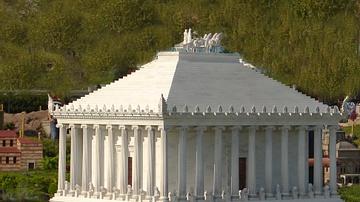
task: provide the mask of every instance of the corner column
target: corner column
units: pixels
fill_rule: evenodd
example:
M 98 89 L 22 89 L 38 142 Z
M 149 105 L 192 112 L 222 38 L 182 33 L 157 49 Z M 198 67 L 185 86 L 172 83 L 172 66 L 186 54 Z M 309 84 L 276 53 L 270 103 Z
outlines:
M 65 178 L 66 168 L 66 131 L 63 124 L 58 124 L 56 125 L 59 129 L 59 151 L 58 170 L 58 188 L 57 192 L 58 194 L 62 194 L 64 189 L 64 184 L 66 177 Z
M 186 126 L 182 126 L 178 129 L 180 130 L 179 138 L 178 157 L 178 201 L 184 201 L 188 200 L 186 198 L 186 132 L 188 127 Z
M 336 132 L 337 128 L 336 126 L 332 126 L 328 129 L 330 129 L 330 149 L 329 153 L 330 161 L 330 189 L 331 195 L 338 195 L 337 188 L 337 173 L 336 160 L 337 162 L 336 155 Z

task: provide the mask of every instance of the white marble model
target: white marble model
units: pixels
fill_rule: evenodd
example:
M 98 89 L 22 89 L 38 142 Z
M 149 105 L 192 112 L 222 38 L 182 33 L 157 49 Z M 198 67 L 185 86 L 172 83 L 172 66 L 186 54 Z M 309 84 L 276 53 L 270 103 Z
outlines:
M 196 51 L 200 46 L 193 46 L 193 51 L 183 51 L 189 48 L 191 30 L 185 30 L 182 50 L 171 52 L 160 52 L 155 60 L 143 66 L 137 71 L 69 104 L 55 110 L 50 113 L 57 118 L 60 131 L 59 152 L 58 191 L 52 201 L 106 201 L 110 200 L 127 201 L 223 201 L 271 200 L 294 201 L 341 201 L 337 194 L 336 180 L 335 133 L 338 121 L 343 117 L 337 108 L 331 109 L 327 106 L 252 69 L 239 62 L 239 55 L 200 50 Z M 330 130 L 330 186 L 324 189 L 322 182 L 321 130 L 325 127 Z M 308 170 L 308 130 L 315 130 L 315 157 L 313 193 L 309 193 Z M 66 164 L 66 141 L 67 129 L 70 129 L 71 144 L 70 181 L 68 186 L 65 182 Z M 215 47 L 222 35 L 204 35 L 204 40 Z

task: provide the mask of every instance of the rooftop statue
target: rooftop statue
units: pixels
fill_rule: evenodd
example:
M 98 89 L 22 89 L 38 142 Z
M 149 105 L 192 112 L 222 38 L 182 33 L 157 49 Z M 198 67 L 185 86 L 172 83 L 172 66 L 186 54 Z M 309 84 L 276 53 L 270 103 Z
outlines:
M 189 29 L 185 29 L 183 38 L 182 47 L 183 48 L 178 48 L 179 51 L 194 52 L 218 53 L 221 52 L 222 46 L 221 48 L 220 44 L 222 37 L 222 33 L 215 33 L 213 36 L 212 33 L 206 34 L 202 37 L 194 38 L 193 40 L 192 35 L 192 31 L 190 27 Z

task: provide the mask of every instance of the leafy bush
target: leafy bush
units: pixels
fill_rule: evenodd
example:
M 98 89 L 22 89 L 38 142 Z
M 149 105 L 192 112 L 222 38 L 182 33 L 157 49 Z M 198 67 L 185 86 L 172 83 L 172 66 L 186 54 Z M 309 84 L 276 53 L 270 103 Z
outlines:
M 360 201 L 360 186 L 358 186 L 352 185 L 354 186 L 346 187 L 339 188 L 339 193 L 342 199 L 346 202 L 351 202 Z
M 8 113 L 19 113 L 25 111 L 25 112 L 38 111 L 40 106 L 41 106 L 42 109 L 47 109 L 47 98 L 48 100 L 47 94 L 44 93 L 40 94 L 33 94 L 25 92 L 20 92 L 16 93 L 4 93 L 0 94 L 0 103 L 2 103 L 5 111 Z
M 14 130 L 15 128 L 15 124 L 12 122 L 8 123 L 5 123 L 4 126 L 4 130 Z

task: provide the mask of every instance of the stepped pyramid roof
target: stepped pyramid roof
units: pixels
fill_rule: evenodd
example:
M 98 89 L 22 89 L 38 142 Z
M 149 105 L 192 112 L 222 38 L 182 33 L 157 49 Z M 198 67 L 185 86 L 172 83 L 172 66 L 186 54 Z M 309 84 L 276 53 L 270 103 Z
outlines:
M 197 105 L 203 112 L 208 106 L 215 111 L 220 105 L 224 110 L 232 106 L 238 111 L 243 106 L 246 111 L 250 111 L 253 106 L 259 111 L 265 107 L 270 112 L 275 105 L 280 112 L 286 105 L 290 112 L 297 106 L 299 111 L 303 111 L 307 106 L 313 112 L 317 106 L 322 112 L 328 106 L 320 102 L 272 79 L 264 75 L 255 69 L 247 67 L 244 63 L 239 63 L 239 54 L 213 53 L 179 52 L 159 52 L 155 60 L 143 66 L 135 72 L 123 78 L 117 80 L 69 104 L 75 106 L 89 107 L 93 109 L 96 107 L 109 109 L 112 107 L 118 110 L 121 106 L 126 110 L 130 104 L 133 110 L 139 106 L 142 110 L 148 107 L 151 110 L 157 111 L 161 94 L 166 101 L 169 108 L 175 105 L 178 109 L 182 109 L 186 105 L 191 112 Z

